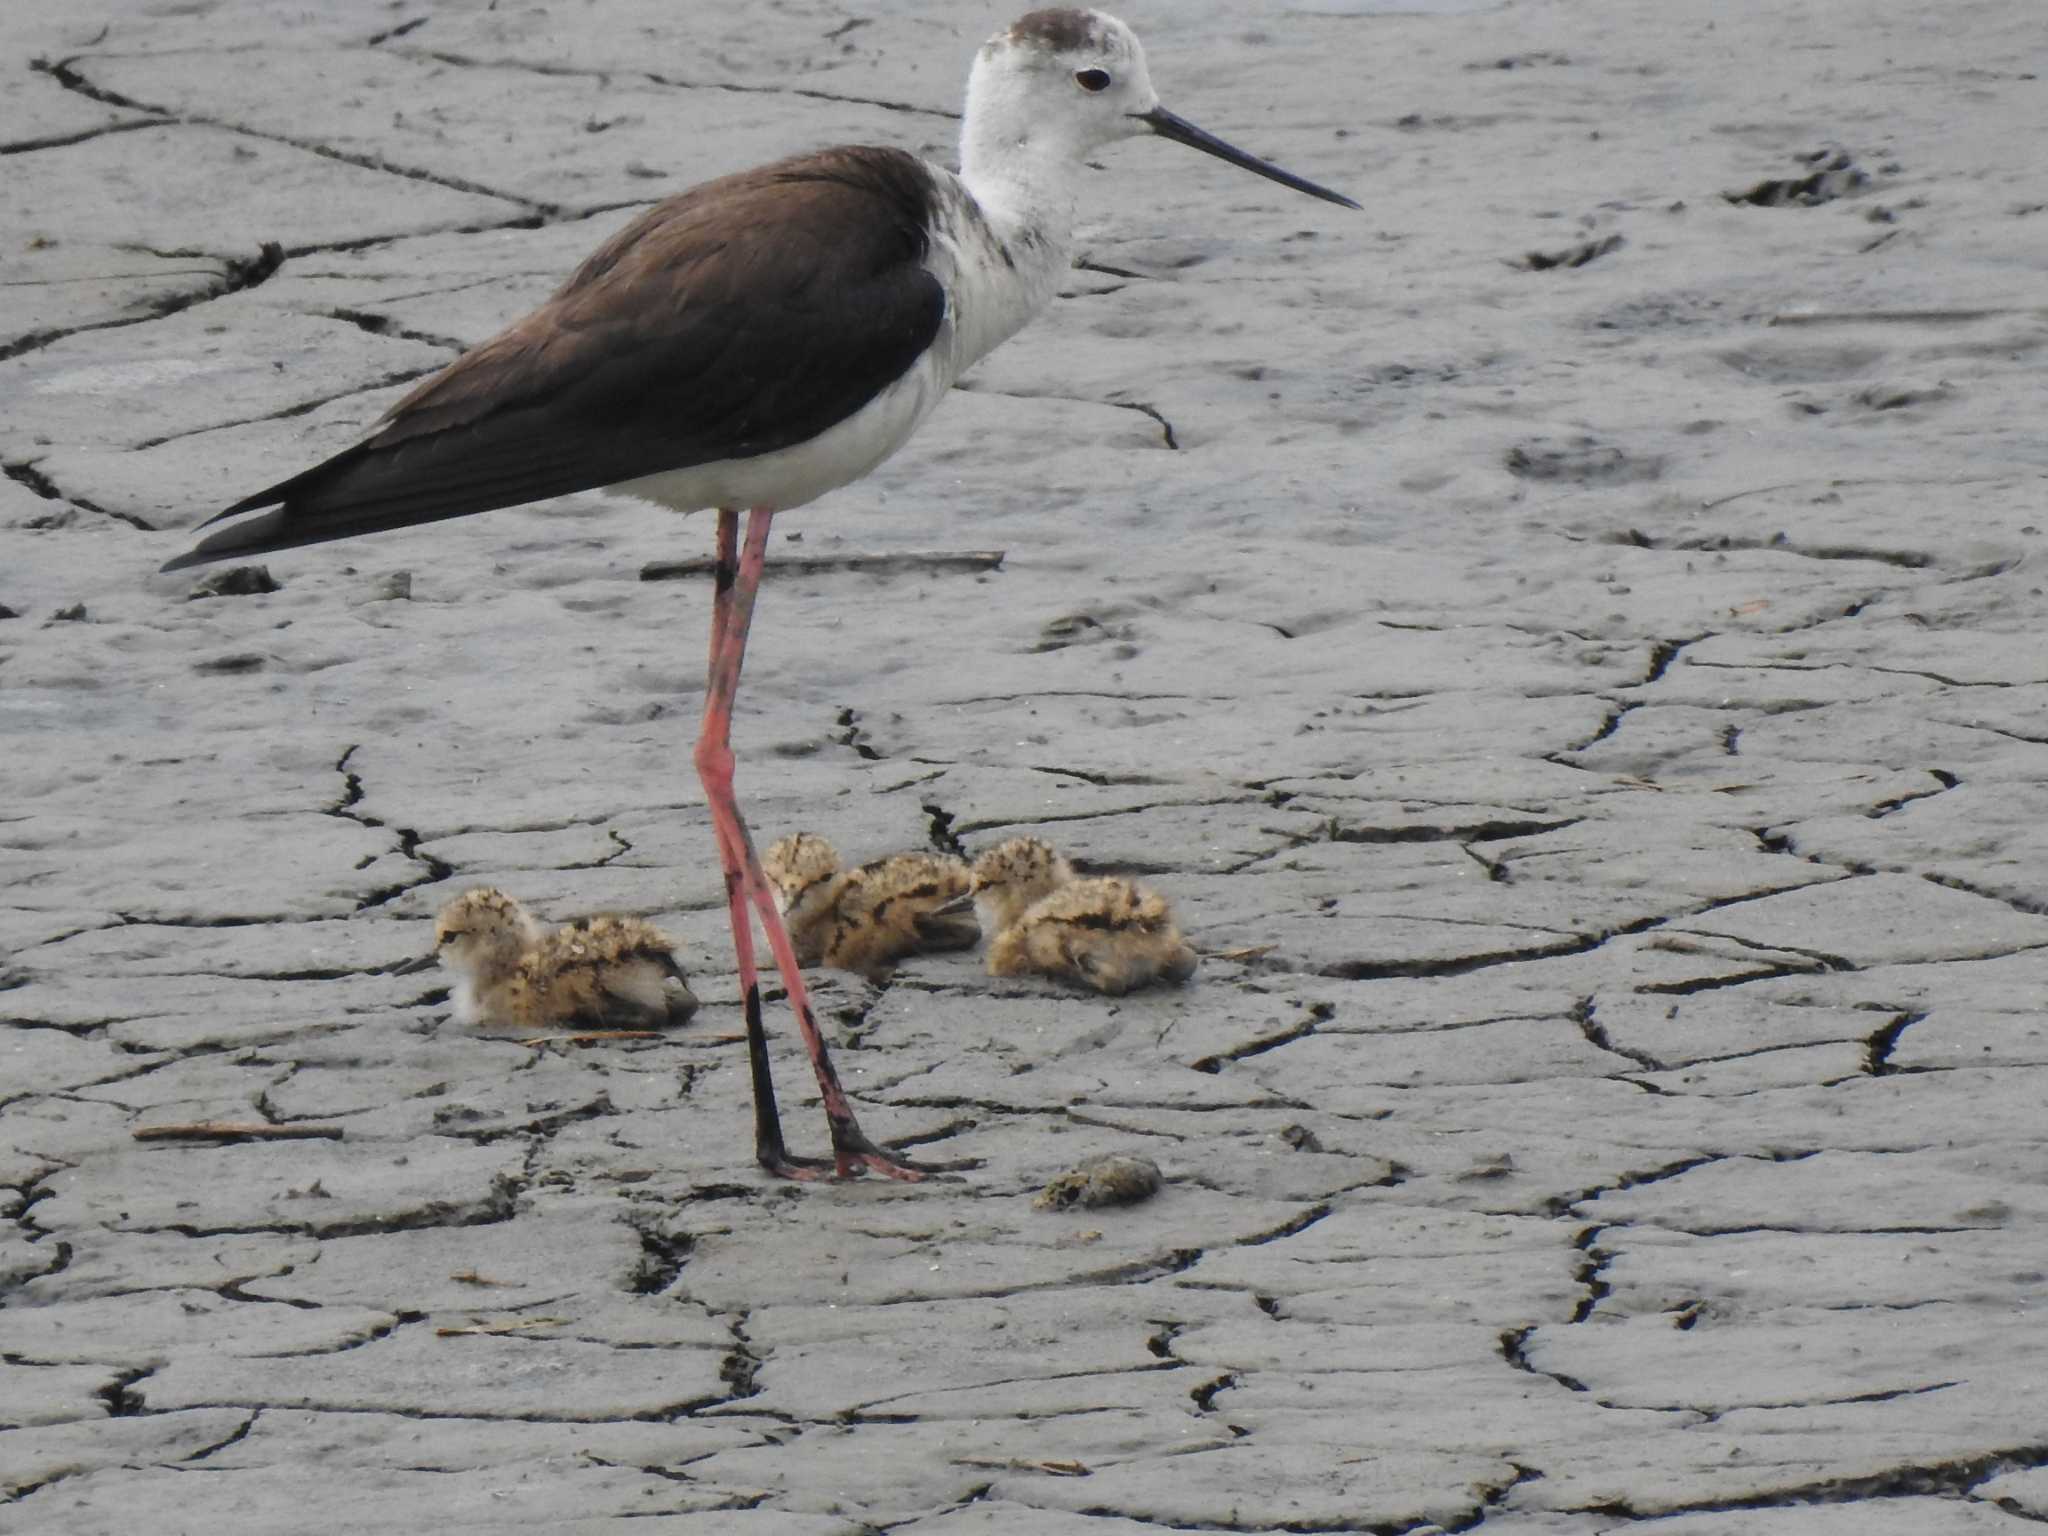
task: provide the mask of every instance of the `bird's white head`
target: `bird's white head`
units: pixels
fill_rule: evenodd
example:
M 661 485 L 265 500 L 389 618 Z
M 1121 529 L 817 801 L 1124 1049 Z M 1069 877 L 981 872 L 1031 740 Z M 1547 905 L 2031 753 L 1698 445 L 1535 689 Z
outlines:
M 1074 9 L 1035 10 L 989 40 L 978 52 L 969 80 L 965 116 L 969 158 L 1041 156 L 1073 162 L 1111 142 L 1150 131 L 1141 117 L 1159 106 L 1139 40 L 1122 21 L 1098 11 Z
M 1006 183 L 1042 194 L 1071 180 L 1074 168 L 1095 150 L 1125 138 L 1152 134 L 1185 144 L 1317 198 L 1356 208 L 1352 200 L 1239 150 L 1164 108 L 1153 86 L 1141 44 L 1126 23 L 1104 13 L 1080 8 L 1033 11 L 988 41 L 978 52 L 969 79 L 962 137 L 962 175 L 980 192 Z

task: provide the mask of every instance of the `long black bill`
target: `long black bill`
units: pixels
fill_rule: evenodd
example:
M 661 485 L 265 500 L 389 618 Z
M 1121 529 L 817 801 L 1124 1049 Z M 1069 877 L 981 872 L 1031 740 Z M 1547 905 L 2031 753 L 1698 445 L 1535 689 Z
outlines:
M 1135 115 L 1158 135 L 1204 152 L 1310 196 L 1353 209 L 1359 209 L 1360 205 L 1348 197 L 1304 179 L 1257 158 L 1219 139 L 1162 106 Z

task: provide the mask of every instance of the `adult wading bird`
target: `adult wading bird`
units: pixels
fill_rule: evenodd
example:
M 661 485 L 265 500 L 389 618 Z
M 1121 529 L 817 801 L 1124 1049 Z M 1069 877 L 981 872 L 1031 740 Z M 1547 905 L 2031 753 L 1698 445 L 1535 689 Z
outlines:
M 1028 14 L 979 49 L 968 83 L 959 175 L 893 148 L 832 147 L 705 183 L 651 208 L 599 248 L 548 302 L 411 391 L 365 441 L 225 509 L 214 521 L 240 517 L 164 567 L 170 569 L 450 518 L 592 488 L 615 488 L 677 510 L 718 509 L 717 554 L 706 701 L 695 755 L 725 874 L 750 1049 L 758 1161 L 774 1174 L 798 1178 L 871 1171 L 911 1180 L 930 1170 L 878 1147 L 859 1127 L 819 1034 L 797 962 L 734 796 L 730 717 L 773 516 L 863 476 L 901 446 L 961 373 L 1043 309 L 1070 263 L 1076 184 L 1085 158 L 1113 141 L 1150 134 L 1174 140 L 1331 203 L 1359 205 L 1218 140 L 1161 106 L 1136 37 L 1122 22 L 1099 12 L 1054 8 Z M 748 908 L 753 906 L 786 987 L 821 1089 L 834 1155 L 828 1162 L 794 1157 L 784 1147 L 769 1072 Z

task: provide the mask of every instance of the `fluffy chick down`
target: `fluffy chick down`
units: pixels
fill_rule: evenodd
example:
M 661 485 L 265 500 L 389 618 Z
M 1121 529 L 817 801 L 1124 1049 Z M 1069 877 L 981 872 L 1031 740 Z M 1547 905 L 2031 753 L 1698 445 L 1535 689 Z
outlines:
M 1184 983 L 1197 969 L 1197 956 L 1179 932 L 1164 897 L 1135 882 L 1117 877 L 1077 877 L 1067 861 L 1039 839 L 1021 838 L 1009 840 L 981 856 L 973 867 L 975 904 L 992 933 L 987 968 L 994 975 L 1038 974 L 1116 996 L 1158 981 Z
M 764 855 L 763 866 L 774 886 L 799 963 L 856 972 L 875 980 L 908 955 L 973 947 L 981 934 L 971 915 L 957 909 L 972 888 L 967 864 L 954 857 L 921 852 L 898 853 L 846 871 L 828 840 L 805 831 L 779 840 Z
M 670 936 L 640 918 L 605 914 L 579 920 L 545 932 L 520 903 L 494 888 L 481 888 L 464 893 L 445 906 L 437 922 L 436 947 L 442 962 L 457 977 L 454 1000 L 457 1019 L 466 1024 L 519 1028 L 544 1028 L 568 1025 L 638 1028 L 684 1023 L 698 1006 Z

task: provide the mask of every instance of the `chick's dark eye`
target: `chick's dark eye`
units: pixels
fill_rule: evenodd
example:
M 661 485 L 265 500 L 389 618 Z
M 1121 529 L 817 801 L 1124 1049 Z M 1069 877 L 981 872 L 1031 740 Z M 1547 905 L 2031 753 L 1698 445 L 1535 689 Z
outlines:
M 1112 78 L 1108 71 L 1098 68 L 1086 68 L 1076 72 L 1075 79 L 1082 89 L 1091 93 L 1098 93 L 1106 89 L 1112 82 Z

